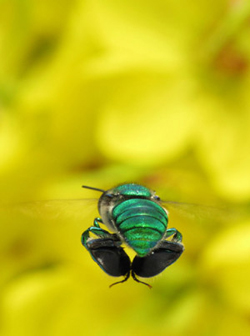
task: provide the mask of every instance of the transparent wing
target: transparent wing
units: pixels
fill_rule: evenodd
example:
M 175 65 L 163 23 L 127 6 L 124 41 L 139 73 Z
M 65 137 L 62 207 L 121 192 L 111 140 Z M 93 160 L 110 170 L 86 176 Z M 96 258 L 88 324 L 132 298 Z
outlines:
M 8 214 L 21 214 L 25 216 L 32 217 L 38 217 L 44 219 L 52 219 L 52 220 L 61 218 L 70 219 L 81 219 L 85 217 L 89 213 L 93 212 L 97 206 L 98 199 L 64 199 L 60 200 L 48 200 L 44 201 L 24 202 L 12 204 L 0 204 L 0 212 Z
M 206 205 L 191 203 L 186 203 L 170 201 L 161 201 L 162 206 L 168 210 L 170 215 L 173 214 L 179 217 L 186 218 L 191 220 L 206 221 L 225 222 L 229 222 L 239 220 L 247 216 L 248 214 L 245 208 L 241 207 L 237 207 L 229 205 L 219 207 L 215 206 Z
M 34 217 L 38 217 L 44 219 L 58 219 L 62 218 L 69 219 L 76 219 L 76 220 L 85 218 L 88 214 L 92 214 L 97 209 L 98 199 L 62 199 L 60 200 L 52 200 L 28 202 L 24 202 L 13 204 L 0 204 L 0 213 L 6 213 L 21 214 L 25 216 Z M 186 203 L 170 201 L 160 201 L 161 205 L 169 211 L 170 217 L 174 217 L 198 221 L 204 221 L 223 222 L 236 221 L 237 219 L 241 219 L 249 215 L 249 210 L 247 213 L 246 209 L 229 206 L 218 207 L 192 203 Z

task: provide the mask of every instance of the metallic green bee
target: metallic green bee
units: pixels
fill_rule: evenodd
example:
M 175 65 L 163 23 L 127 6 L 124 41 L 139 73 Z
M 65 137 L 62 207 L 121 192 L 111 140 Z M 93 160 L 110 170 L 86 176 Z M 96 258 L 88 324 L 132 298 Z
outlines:
M 154 192 L 143 186 L 133 183 L 120 185 L 107 191 L 86 186 L 82 187 L 99 191 L 103 193 L 100 198 L 98 204 L 98 208 L 101 218 L 94 218 L 94 225 L 87 229 L 82 235 L 82 243 L 89 252 L 93 259 L 108 275 L 116 277 L 124 276 L 124 280 L 113 283 L 110 287 L 116 284 L 124 282 L 132 275 L 134 280 L 144 284 L 151 288 L 150 285 L 137 279 L 136 275 L 145 278 L 153 277 L 160 273 L 167 267 L 173 263 L 180 257 L 184 250 L 181 233 L 174 228 L 167 229 L 168 219 L 168 211 L 162 207 L 160 199 Z M 136 255 L 132 262 L 120 244 L 125 243 L 135 251 Z M 101 228 L 99 224 L 104 224 L 113 234 Z M 90 233 L 94 234 L 97 238 L 90 237 Z M 165 239 L 172 236 L 171 241 Z

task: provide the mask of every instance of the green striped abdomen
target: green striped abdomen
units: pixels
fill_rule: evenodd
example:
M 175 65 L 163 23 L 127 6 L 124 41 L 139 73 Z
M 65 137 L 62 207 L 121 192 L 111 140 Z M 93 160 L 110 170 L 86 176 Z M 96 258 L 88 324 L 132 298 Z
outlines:
M 126 200 L 114 207 L 112 213 L 118 230 L 128 245 L 141 257 L 146 256 L 164 236 L 167 228 L 168 219 L 167 214 L 160 205 L 150 200 L 136 198 Z

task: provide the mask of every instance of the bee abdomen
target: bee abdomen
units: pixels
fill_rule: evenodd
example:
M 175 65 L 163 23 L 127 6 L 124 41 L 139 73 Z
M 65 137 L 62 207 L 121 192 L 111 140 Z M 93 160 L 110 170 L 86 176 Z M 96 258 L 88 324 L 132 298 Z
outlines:
M 160 206 L 160 205 L 152 201 L 145 199 L 129 199 L 117 205 L 113 210 L 113 214 L 117 229 L 128 245 L 141 257 L 147 255 L 164 236 L 167 228 L 168 219 L 167 214 Z

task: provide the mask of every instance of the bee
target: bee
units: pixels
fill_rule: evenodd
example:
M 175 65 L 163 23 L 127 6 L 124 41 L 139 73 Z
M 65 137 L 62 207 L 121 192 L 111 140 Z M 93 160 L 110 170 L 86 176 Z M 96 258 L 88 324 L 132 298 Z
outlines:
M 168 222 L 168 212 L 161 204 L 160 198 L 151 190 L 141 185 L 133 183 L 119 185 L 106 191 L 101 189 L 84 186 L 82 187 L 102 192 L 98 203 L 98 207 L 100 218 L 95 218 L 92 226 L 83 232 L 81 239 L 82 244 L 90 254 L 93 259 L 101 268 L 105 272 L 109 275 L 115 277 L 125 276 L 123 280 L 113 283 L 110 287 L 128 280 L 130 276 L 136 281 L 146 285 L 151 288 L 149 284 L 141 281 L 136 277 L 148 278 L 153 277 L 162 272 L 179 258 L 184 251 L 184 247 L 182 243 L 182 235 L 176 228 L 167 228 Z M 133 249 L 136 254 L 132 262 L 122 246 L 123 243 Z M 99 226 L 103 223 L 109 230 L 108 232 Z M 97 238 L 93 238 L 90 234 L 94 235 Z M 170 236 L 172 240 L 167 240 Z

